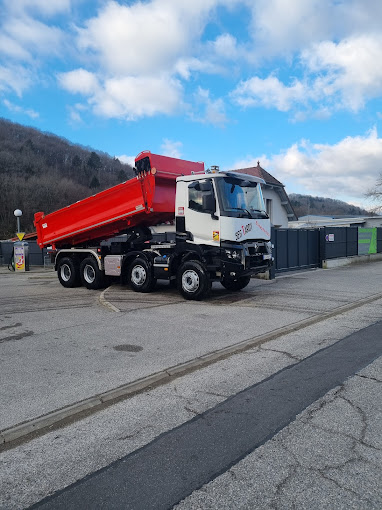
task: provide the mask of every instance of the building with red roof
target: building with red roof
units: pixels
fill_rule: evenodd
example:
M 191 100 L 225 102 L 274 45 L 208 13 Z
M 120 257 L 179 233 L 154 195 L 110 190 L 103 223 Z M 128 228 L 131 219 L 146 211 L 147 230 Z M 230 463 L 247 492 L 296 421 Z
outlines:
M 297 217 L 290 202 L 289 198 L 285 190 L 285 186 L 268 172 L 261 167 L 259 160 L 256 165 L 258 166 L 232 170 L 239 173 L 246 174 L 261 178 L 266 182 L 262 187 L 266 208 L 268 214 L 274 227 L 277 228 L 288 228 L 288 221 L 296 221 Z

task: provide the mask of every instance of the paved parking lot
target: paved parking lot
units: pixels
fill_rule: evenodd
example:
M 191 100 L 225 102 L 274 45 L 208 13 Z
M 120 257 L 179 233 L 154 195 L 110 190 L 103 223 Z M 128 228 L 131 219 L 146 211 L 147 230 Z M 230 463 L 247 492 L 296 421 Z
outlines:
M 153 374 L 179 369 L 179 379 L 169 377 L 168 384 L 157 387 L 148 386 L 139 394 L 62 428 L 4 451 L 0 455 L 0 483 L 4 489 L 0 498 L 0 509 L 23 508 L 149 444 L 162 434 L 184 424 L 238 393 L 309 357 L 349 335 L 380 321 L 382 316 L 382 294 L 380 290 L 382 263 L 286 275 L 273 281 L 253 280 L 247 289 L 237 294 L 229 293 L 215 283 L 210 299 L 199 303 L 187 302 L 165 284 L 149 295 L 137 294 L 116 284 L 102 292 L 61 288 L 52 272 L 34 272 L 18 275 L 0 271 L 0 366 L 2 411 L 0 428 L 9 430 L 103 392 L 109 391 Z M 380 391 L 381 363 L 379 359 L 310 406 L 287 427 L 223 474 L 194 492 L 179 505 L 182 510 L 201 508 L 348 508 L 377 509 L 382 503 L 380 440 L 382 436 Z M 247 341 L 248 349 L 191 372 L 182 370 L 183 363 L 195 360 L 202 365 L 204 357 Z
M 290 327 L 312 318 L 319 320 L 327 314 L 347 306 L 382 297 L 378 276 L 382 277 L 382 262 L 367 265 L 335 270 L 320 270 L 287 276 L 271 281 L 253 279 L 247 289 L 238 293 L 229 293 L 216 283 L 209 299 L 203 302 L 187 302 L 180 297 L 177 291 L 164 284 L 151 294 L 140 294 L 115 284 L 104 291 L 89 291 L 83 288 L 67 289 L 60 286 L 53 272 L 33 272 L 22 274 L 0 273 L 0 306 L 1 312 L 0 335 L 2 384 L 0 390 L 0 397 L 7 411 L 0 416 L 0 431 L 106 391 L 238 343 Z

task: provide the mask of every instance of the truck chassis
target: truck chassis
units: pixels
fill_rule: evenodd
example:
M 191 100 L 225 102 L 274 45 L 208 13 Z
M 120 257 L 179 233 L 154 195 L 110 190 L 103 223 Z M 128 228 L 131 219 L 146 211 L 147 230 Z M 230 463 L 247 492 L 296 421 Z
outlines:
M 227 289 L 231 291 L 241 290 L 249 284 L 251 276 L 269 269 L 272 262 L 270 242 L 249 242 L 244 245 L 229 244 L 229 249 L 223 246 L 219 248 L 205 245 L 195 245 L 184 239 L 182 235 L 176 234 L 174 240 L 171 232 L 163 235 L 171 240 L 158 241 L 150 234 L 149 229 L 138 228 L 130 230 L 123 241 L 119 240 L 101 244 L 97 246 L 64 248 L 53 254 L 55 265 L 60 283 L 65 287 L 74 287 L 82 285 L 89 289 L 98 289 L 107 286 L 112 279 L 129 284 L 135 292 L 149 292 L 153 290 L 158 280 L 168 280 L 172 286 L 176 286 L 185 299 L 200 300 L 208 295 L 213 281 L 219 281 Z M 235 258 L 235 248 L 241 259 Z

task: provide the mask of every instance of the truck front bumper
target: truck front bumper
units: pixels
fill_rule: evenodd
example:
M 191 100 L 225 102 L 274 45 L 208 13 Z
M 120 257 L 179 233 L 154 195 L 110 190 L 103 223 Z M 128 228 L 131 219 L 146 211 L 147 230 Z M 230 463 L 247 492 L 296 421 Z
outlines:
M 222 274 L 228 275 L 235 277 L 252 275 L 266 271 L 272 266 L 273 261 L 270 242 L 253 242 L 240 244 L 222 243 L 221 252 L 221 270 Z

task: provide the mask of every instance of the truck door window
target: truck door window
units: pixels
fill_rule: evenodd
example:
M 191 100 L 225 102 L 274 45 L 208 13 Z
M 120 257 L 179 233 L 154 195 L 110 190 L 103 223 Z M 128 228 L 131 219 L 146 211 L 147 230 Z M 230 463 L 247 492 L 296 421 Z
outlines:
M 207 211 L 203 205 L 203 202 L 206 203 L 206 200 L 203 201 L 207 194 L 213 196 L 213 189 L 212 184 L 208 179 L 203 181 L 196 181 L 191 183 L 188 187 L 188 192 L 189 208 L 196 211 L 201 212 L 215 212 L 209 210 Z

